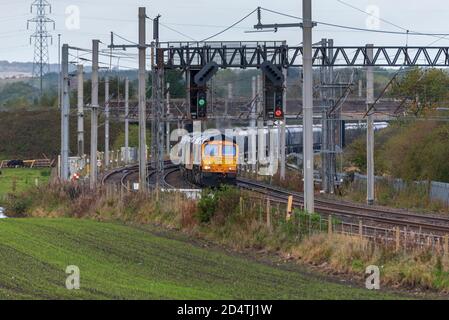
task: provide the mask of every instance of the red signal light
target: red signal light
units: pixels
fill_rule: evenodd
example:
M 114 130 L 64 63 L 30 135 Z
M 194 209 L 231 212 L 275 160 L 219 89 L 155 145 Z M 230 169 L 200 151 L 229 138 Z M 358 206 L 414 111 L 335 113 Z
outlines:
M 275 110 L 274 114 L 276 118 L 283 118 L 283 112 L 281 108 L 277 107 Z

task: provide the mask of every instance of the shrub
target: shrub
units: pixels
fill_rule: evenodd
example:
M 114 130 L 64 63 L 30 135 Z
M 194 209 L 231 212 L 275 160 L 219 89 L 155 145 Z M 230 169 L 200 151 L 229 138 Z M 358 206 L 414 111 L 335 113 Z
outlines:
M 222 186 L 215 194 L 217 201 L 215 212 L 213 216 L 213 221 L 214 225 L 222 225 L 226 223 L 233 215 L 237 210 L 239 206 L 241 194 L 239 190 L 233 187 L 229 186 Z
M 202 196 L 198 203 L 198 207 L 197 216 L 200 223 L 207 223 L 212 221 L 217 225 L 223 225 L 228 219 L 235 212 L 238 207 L 241 194 L 239 190 L 233 187 L 225 185 L 223 185 L 218 189 L 207 189 L 203 191 Z
M 17 196 L 10 194 L 6 199 L 6 206 L 9 218 L 10 217 L 26 217 L 30 208 L 31 204 L 31 199 L 26 197 Z
M 218 201 L 216 196 L 213 191 L 208 189 L 203 191 L 201 198 L 198 203 L 198 208 L 197 215 L 199 222 L 204 223 L 208 223 L 211 219 L 215 212 L 217 205 Z

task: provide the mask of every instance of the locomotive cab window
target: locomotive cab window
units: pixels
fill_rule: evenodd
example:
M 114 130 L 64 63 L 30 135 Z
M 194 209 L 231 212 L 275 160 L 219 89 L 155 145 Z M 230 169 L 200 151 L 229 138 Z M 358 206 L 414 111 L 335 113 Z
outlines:
M 205 146 L 204 151 L 204 155 L 207 156 L 212 156 L 210 157 L 218 156 L 219 154 L 219 150 L 218 145 L 211 145 L 209 144 Z
M 231 145 L 224 145 L 222 149 L 222 154 L 225 156 L 235 156 L 236 154 L 236 150 L 235 146 Z

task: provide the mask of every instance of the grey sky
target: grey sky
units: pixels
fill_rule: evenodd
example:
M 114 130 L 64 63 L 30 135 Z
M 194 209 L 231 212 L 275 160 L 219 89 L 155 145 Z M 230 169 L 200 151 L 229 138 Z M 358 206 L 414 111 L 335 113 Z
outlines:
M 158 13 L 162 14 L 161 22 L 198 40 L 205 38 L 225 28 L 259 6 L 301 17 L 301 0 L 228 0 L 224 1 L 208 0 L 154 0 L 150 1 L 138 0 L 49 0 L 53 7 L 53 13 L 49 16 L 56 21 L 56 29 L 53 33 L 54 41 L 50 49 L 51 62 L 57 62 L 57 34 L 62 33 L 62 42 L 75 46 L 89 48 L 94 37 L 100 39 L 105 45 L 109 43 L 109 32 L 112 31 L 135 42 L 137 38 L 137 7 L 146 5 L 148 14 L 151 18 Z M 402 27 L 415 31 L 444 33 L 449 31 L 447 20 L 449 13 L 449 6 L 441 6 L 449 2 L 442 0 L 400 0 L 396 1 L 386 0 L 343 0 L 348 3 L 364 10 L 373 5 L 379 8 L 380 17 Z M 19 61 L 33 61 L 33 49 L 29 43 L 29 36 L 32 30 L 26 31 L 26 20 L 33 16 L 29 11 L 32 0 L 0 0 L 0 60 Z M 379 45 L 406 45 L 406 35 L 390 35 L 352 31 L 324 26 L 319 26 L 314 29 L 314 41 L 318 41 L 323 37 L 335 39 L 335 45 L 362 45 L 370 42 Z M 368 16 L 335 0 L 315 0 L 313 4 L 313 20 L 366 28 Z M 256 14 L 237 26 L 212 40 L 286 40 L 292 46 L 301 42 L 301 29 L 282 29 L 275 33 L 244 33 L 245 30 L 251 30 L 256 21 Z M 68 30 L 65 26 L 66 8 L 71 5 L 77 5 L 80 10 L 80 30 Z M 409 36 L 409 45 L 427 45 L 439 39 L 431 36 Z M 263 12 L 263 23 L 288 22 L 298 22 L 293 19 Z M 168 29 L 161 27 L 161 40 L 166 41 L 189 40 Z M 381 21 L 379 28 L 383 30 L 402 31 L 398 28 Z M 449 45 L 448 39 L 438 40 L 434 45 Z M 136 66 L 132 61 L 121 61 L 121 65 Z M 151 38 L 151 23 L 148 22 L 148 42 Z

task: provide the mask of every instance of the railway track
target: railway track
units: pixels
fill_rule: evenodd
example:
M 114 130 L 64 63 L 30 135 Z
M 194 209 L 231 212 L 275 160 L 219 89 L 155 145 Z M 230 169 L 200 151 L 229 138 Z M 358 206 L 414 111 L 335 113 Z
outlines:
M 426 215 L 389 209 L 380 207 L 371 207 L 350 203 L 319 198 L 315 200 L 315 208 L 318 213 L 326 216 L 331 215 L 351 219 L 370 221 L 380 224 L 386 225 L 401 226 L 432 232 L 443 233 L 449 233 L 449 218 L 433 215 Z M 279 202 L 286 203 L 289 195 L 293 196 L 293 205 L 303 207 L 303 195 L 299 193 L 278 188 L 262 183 L 239 178 L 237 183 L 239 187 L 263 194 L 271 200 Z
M 315 198 L 315 210 L 324 217 L 330 215 L 352 221 L 356 221 L 361 220 L 384 226 L 399 226 L 422 231 L 434 232 L 438 234 L 449 234 L 449 218 L 430 214 L 426 215 L 374 206 L 375 207 L 352 203 L 320 198 Z M 302 193 L 290 191 L 259 182 L 254 181 L 238 177 L 237 182 L 238 187 L 256 192 L 264 195 L 264 197 L 274 202 L 286 203 L 289 196 L 293 196 L 293 202 L 294 206 L 302 208 L 304 203 Z M 127 189 L 129 186 L 129 181 L 134 181 L 138 178 L 131 178 L 138 173 L 138 166 L 136 165 L 114 170 L 105 175 L 102 180 L 102 184 L 109 183 L 116 183 Z M 173 181 L 179 181 L 179 167 L 172 164 L 168 160 L 165 167 L 161 187 L 168 189 L 176 189 L 181 187 L 174 184 Z M 155 184 L 154 179 L 156 172 L 149 164 L 147 180 L 150 186 L 154 187 Z M 183 181 L 183 185 L 187 187 L 187 183 Z M 193 187 L 189 182 L 188 186 Z
M 124 174 L 128 171 L 133 171 L 138 170 L 138 166 L 136 165 L 131 165 L 133 166 L 122 167 L 108 172 L 103 176 L 101 180 L 101 184 L 104 185 L 108 183 L 116 183 L 121 182 L 121 180 Z
M 116 184 L 130 191 L 133 191 L 129 184 L 138 180 L 139 165 L 134 165 L 113 170 L 107 173 L 103 176 L 101 181 L 102 185 L 111 184 Z M 164 173 L 162 177 L 162 187 L 169 189 L 176 189 L 176 187 L 171 184 L 167 182 L 169 176 L 179 171 L 180 171 L 179 167 L 173 164 L 169 161 L 165 161 Z M 149 163 L 147 167 L 148 172 L 147 177 L 147 181 L 150 187 L 154 187 L 156 183 L 154 180 L 156 175 L 156 170 Z

